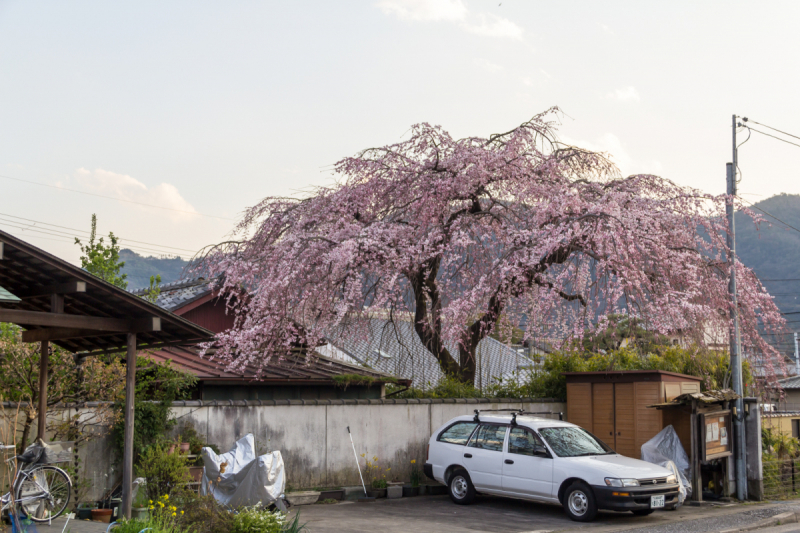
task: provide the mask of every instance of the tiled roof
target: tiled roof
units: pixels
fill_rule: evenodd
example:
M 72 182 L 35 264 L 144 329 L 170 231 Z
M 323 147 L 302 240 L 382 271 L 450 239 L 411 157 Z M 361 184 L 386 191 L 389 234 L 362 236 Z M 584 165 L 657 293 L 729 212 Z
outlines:
M 0 302 L 7 303 L 15 303 L 20 302 L 20 299 L 12 294 L 1 286 L 0 287 Z
M 169 283 L 160 286 L 161 291 L 157 299 L 156 304 L 161 307 L 170 311 L 174 311 L 211 293 L 210 280 L 200 277 Z M 134 295 L 141 296 L 147 293 L 148 289 L 144 288 L 131 291 Z
M 347 336 L 335 333 L 329 336 L 327 346 L 317 348 L 318 352 L 331 357 L 346 356 L 361 364 L 404 379 L 411 379 L 414 387 L 425 389 L 435 386 L 443 375 L 437 360 L 423 345 L 413 328 L 412 322 L 408 320 L 397 320 L 393 323 L 385 318 L 366 318 L 359 321 L 359 325 L 349 324 L 352 329 Z M 534 362 L 519 352 L 492 338 L 485 338 L 479 343 L 476 354 L 477 364 L 476 387 L 482 387 L 496 382 L 501 378 L 508 379 L 514 371 L 523 371 L 534 367 Z M 448 351 L 457 356 L 458 352 L 455 346 L 448 346 Z
M 793 376 L 785 379 L 778 380 L 778 382 L 784 390 L 789 389 L 800 389 L 800 376 Z

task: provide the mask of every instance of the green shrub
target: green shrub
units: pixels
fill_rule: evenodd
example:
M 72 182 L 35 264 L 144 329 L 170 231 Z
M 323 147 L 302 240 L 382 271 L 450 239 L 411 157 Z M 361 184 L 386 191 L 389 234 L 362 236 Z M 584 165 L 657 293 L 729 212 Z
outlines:
M 284 530 L 285 515 L 278 511 L 272 512 L 261 509 L 257 506 L 241 508 L 235 515 L 232 522 L 231 533 L 280 533 Z
M 191 481 L 187 456 L 177 452 L 169 453 L 169 449 L 174 443 L 161 441 L 151 444 L 144 449 L 137 464 L 137 474 L 146 479 L 145 491 L 149 500 L 156 501 L 162 496 L 169 495 L 176 489 L 181 488 L 183 484 Z

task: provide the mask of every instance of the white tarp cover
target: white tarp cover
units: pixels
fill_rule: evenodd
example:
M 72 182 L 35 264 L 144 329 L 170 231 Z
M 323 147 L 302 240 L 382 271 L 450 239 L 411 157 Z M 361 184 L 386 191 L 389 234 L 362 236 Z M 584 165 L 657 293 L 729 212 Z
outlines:
M 692 490 L 689 480 L 691 476 L 691 466 L 687 455 L 672 425 L 668 425 L 655 436 L 640 447 L 642 460 L 670 469 L 677 474 L 680 485 L 680 504 L 691 494 Z
M 200 490 L 201 494 L 211 494 L 219 503 L 233 507 L 260 505 L 267 506 L 276 502 L 279 506 L 283 503 L 278 501 L 283 495 L 285 488 L 285 472 L 281 453 L 276 451 L 256 457 L 254 437 L 251 433 L 236 442 L 230 452 L 217 455 L 212 449 L 205 447 L 201 452 L 204 464 L 204 471 Z M 222 473 L 222 463 L 227 463 Z

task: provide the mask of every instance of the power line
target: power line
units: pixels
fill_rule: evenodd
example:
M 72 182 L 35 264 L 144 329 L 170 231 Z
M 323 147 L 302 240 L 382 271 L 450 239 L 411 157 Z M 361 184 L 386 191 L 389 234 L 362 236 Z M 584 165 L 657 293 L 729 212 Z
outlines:
M 59 190 L 103 198 L 139 205 L 165 210 L 182 213 L 206 217 L 233 221 L 233 218 L 224 217 L 177 209 L 140 202 L 109 196 L 62 187 L 51 185 L 33 181 L 10 177 L 11 176 L 0 175 L 0 178 L 51 188 Z
M 747 126 L 748 130 L 762 134 L 780 141 L 785 143 L 799 147 L 800 147 L 800 144 L 795 143 L 770 134 Z
M 29 226 L 22 226 L 5 221 L 0 219 L 0 226 L 9 227 L 20 230 L 23 232 L 32 232 L 42 234 L 51 237 L 57 237 L 57 239 L 47 239 L 50 240 L 55 240 L 62 242 L 74 243 L 75 236 L 67 234 L 58 230 L 49 230 L 49 228 L 37 228 Z M 132 246 L 126 245 L 126 247 L 138 252 L 150 254 L 156 254 L 165 255 L 169 253 L 164 250 L 153 249 L 141 246 Z
M 800 278 L 790 278 L 788 279 L 760 279 L 759 281 L 777 282 L 778 281 L 782 282 L 789 281 L 800 281 Z
M 778 129 L 755 121 L 748 118 L 745 122 L 751 122 L 759 125 L 788 136 L 799 139 L 800 141 L 800 136 L 798 136 L 782 131 Z
M 35 223 L 32 227 L 36 224 L 51 226 L 57 228 L 65 229 L 76 232 L 89 235 L 89 231 L 77 229 L 35 220 L 3 213 L 0 213 L 0 217 L 7 217 Z M 197 250 L 186 249 L 164 245 L 129 239 L 119 237 L 120 241 L 130 242 L 175 250 L 190 252 L 194 253 Z M 14 222 L 20 224 L 24 224 L 21 222 Z M 43 229 L 49 229 L 48 227 Z
M 773 215 L 762 209 L 756 206 L 747 200 L 739 196 L 738 198 L 743 201 L 747 203 L 756 210 L 760 211 L 770 217 L 779 222 L 783 224 L 787 227 L 800 233 L 800 229 L 794 227 Z

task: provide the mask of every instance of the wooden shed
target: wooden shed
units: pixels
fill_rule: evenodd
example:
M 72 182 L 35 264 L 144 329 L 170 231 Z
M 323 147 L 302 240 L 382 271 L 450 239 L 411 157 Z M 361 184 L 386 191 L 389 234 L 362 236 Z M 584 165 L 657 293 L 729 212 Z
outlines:
M 666 420 L 664 412 L 647 407 L 656 404 L 667 402 L 683 394 L 700 392 L 700 378 L 676 373 L 656 370 L 572 372 L 565 373 L 567 384 L 567 420 L 586 429 L 602 440 L 620 454 L 639 459 L 641 446 L 672 421 Z M 676 426 L 682 442 L 684 437 Z

